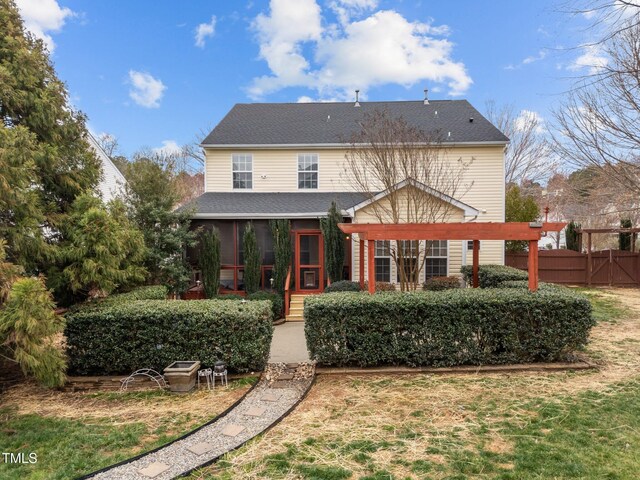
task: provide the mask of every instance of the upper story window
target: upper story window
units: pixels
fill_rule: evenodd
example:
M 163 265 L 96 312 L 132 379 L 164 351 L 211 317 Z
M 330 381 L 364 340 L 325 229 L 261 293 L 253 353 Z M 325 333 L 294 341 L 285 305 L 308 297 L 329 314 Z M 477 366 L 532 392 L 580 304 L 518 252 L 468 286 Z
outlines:
M 233 189 L 252 189 L 252 154 L 232 154 Z
M 318 189 L 318 154 L 298 154 L 298 189 Z

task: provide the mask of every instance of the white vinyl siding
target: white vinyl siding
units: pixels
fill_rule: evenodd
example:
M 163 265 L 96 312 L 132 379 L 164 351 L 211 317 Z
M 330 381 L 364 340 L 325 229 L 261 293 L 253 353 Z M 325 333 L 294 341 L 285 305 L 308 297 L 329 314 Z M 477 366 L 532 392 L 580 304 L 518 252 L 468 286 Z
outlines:
M 232 154 L 232 167 L 233 189 L 253 189 L 253 159 L 251 154 Z
M 298 158 L 297 162 L 298 168 L 298 189 L 318 189 L 318 154 L 298 154 Z

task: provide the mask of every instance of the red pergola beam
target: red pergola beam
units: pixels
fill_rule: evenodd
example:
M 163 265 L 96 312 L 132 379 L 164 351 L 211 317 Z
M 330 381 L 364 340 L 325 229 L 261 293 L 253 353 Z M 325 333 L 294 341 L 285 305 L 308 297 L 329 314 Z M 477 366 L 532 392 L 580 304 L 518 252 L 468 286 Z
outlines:
M 473 240 L 473 287 L 478 288 L 479 246 L 479 240 L 521 240 L 529 242 L 529 256 L 528 260 L 529 288 L 532 292 L 538 289 L 538 241 L 544 232 L 554 231 L 559 233 L 567 224 L 563 222 L 545 222 L 541 224 L 532 224 L 524 222 L 495 223 L 491 222 L 471 223 L 436 223 L 376 224 L 342 223 L 338 225 L 345 234 L 358 234 L 360 239 L 360 285 L 364 284 L 364 245 L 366 239 L 368 251 L 368 289 L 370 293 L 375 293 L 375 240 Z

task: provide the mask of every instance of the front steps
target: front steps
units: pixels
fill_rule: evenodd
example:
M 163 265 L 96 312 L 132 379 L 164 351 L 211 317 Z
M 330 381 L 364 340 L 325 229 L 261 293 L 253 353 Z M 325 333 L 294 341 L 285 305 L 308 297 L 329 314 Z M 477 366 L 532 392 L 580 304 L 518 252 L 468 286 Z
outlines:
M 286 317 L 286 321 L 291 322 L 304 321 L 303 313 L 304 305 L 304 299 L 310 294 L 292 294 L 291 297 L 290 304 L 289 313 Z

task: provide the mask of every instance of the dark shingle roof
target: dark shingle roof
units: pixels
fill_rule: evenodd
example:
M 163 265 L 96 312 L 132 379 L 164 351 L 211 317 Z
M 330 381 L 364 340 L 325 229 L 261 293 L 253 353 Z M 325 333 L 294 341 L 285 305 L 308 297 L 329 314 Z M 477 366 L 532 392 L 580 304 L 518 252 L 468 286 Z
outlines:
M 236 218 L 251 218 L 289 216 L 295 216 L 299 217 L 324 215 L 330 207 L 332 201 L 336 200 L 340 208 L 345 210 L 365 200 L 366 195 L 355 192 L 290 192 L 286 193 L 236 192 L 207 192 L 178 210 L 183 211 L 188 211 L 195 209 L 195 217 L 220 218 L 232 216 Z
M 231 110 L 203 141 L 203 145 L 219 146 L 230 145 L 285 145 L 308 144 L 332 144 L 348 142 L 351 135 L 359 130 L 358 123 L 362 120 L 365 113 L 377 110 L 385 110 L 395 117 L 401 116 L 410 124 L 430 134 L 439 134 L 444 142 L 507 142 L 508 138 L 486 119 L 467 100 L 435 100 L 426 105 L 421 101 L 376 102 L 360 102 L 361 107 L 354 107 L 354 102 L 342 103 L 274 103 L 236 104 Z

